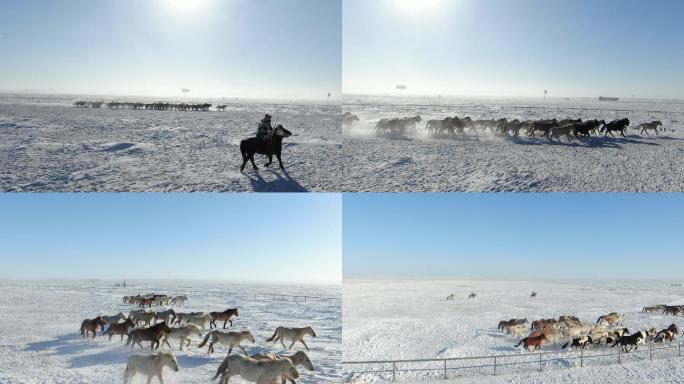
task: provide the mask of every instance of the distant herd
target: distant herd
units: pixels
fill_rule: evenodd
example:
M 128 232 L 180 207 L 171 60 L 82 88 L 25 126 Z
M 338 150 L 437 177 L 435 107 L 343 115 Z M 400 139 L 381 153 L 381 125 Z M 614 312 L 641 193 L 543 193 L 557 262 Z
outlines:
M 98 101 L 76 101 L 72 105 L 77 108 L 89 108 L 98 109 L 104 107 L 117 110 L 120 109 L 145 110 L 164 111 L 200 111 L 205 112 L 210 110 L 213 105 L 208 103 L 200 103 L 194 104 L 190 103 L 173 103 L 157 102 L 153 103 L 133 102 L 120 102 L 114 101 L 110 102 Z M 217 111 L 225 111 L 228 105 L 219 105 L 215 107 Z
M 220 364 L 213 379 L 221 378 L 221 383 L 227 383 L 232 376 L 240 376 L 245 381 L 267 384 L 288 382 L 293 383 L 300 377 L 296 367 L 301 366 L 313 372 L 314 366 L 306 352 L 298 351 L 290 356 L 271 353 L 260 353 L 249 356 L 241 343 L 245 341 L 255 344 L 255 339 L 250 330 L 224 332 L 219 330 L 217 322 L 223 322 L 222 328 L 232 327 L 234 318 L 239 316 L 237 308 L 208 312 L 177 312 L 172 308 L 153 311 L 149 308 L 153 306 L 183 306 L 188 300 L 187 296 L 171 296 L 156 294 L 123 296 L 123 303 L 134 305 L 140 309 L 131 310 L 127 316 L 121 312 L 112 316 L 100 315 L 94 318 L 82 320 L 80 331 L 82 337 L 95 339 L 99 332 L 109 335 L 109 341 L 118 334 L 123 344 L 123 336 L 127 337 L 126 346 L 130 345 L 132 350 L 136 345 L 143 348 L 143 342 L 148 342 L 152 351 L 171 345 L 169 339 L 177 340 L 181 351 L 190 345 L 193 336 L 201 337 L 207 328 L 217 328 L 208 332 L 197 348 L 201 348 L 208 344 L 207 353 L 213 353 L 216 346 L 221 345 L 228 347 L 227 357 Z M 180 368 L 175 356 L 172 352 L 161 351 L 155 354 L 130 354 L 124 374 L 124 383 L 128 383 L 135 375 L 139 374 L 147 377 L 149 383 L 155 377 L 163 384 L 162 373 L 164 366 L 177 372 Z M 264 340 L 274 344 L 279 341 L 285 349 L 290 350 L 298 343 L 303 345 L 308 352 L 309 348 L 304 339 L 306 336 L 317 337 L 312 327 L 291 328 L 278 326 L 272 336 Z M 241 350 L 244 355 L 231 355 L 234 348 Z M 285 340 L 290 342 L 289 346 L 285 345 Z
M 625 133 L 631 122 L 628 118 L 617 119 L 609 122 L 604 120 L 558 119 L 521 120 L 517 119 L 510 120 L 506 118 L 494 119 L 473 119 L 469 116 L 463 117 L 454 116 L 441 119 L 430 119 L 425 124 L 425 131 L 430 138 L 453 138 L 480 132 L 490 132 L 502 137 L 518 137 L 523 130 L 530 138 L 538 134 L 550 140 L 565 138 L 569 141 L 585 139 L 599 134 L 615 136 L 615 132 L 626 138 Z M 424 119 L 419 115 L 409 117 L 380 119 L 375 126 L 376 136 L 391 138 L 402 138 L 416 129 L 417 125 Z M 662 121 L 655 121 L 640 124 L 635 128 L 643 135 L 652 131 L 658 136 L 658 127 L 663 126 Z M 342 117 L 342 125 L 351 126 L 360 119 L 347 111 Z

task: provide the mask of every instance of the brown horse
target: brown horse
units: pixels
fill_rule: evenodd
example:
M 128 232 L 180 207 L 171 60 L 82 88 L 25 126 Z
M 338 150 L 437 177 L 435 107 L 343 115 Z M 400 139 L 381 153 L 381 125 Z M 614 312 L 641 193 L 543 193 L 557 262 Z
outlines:
M 136 344 L 143 348 L 141 341 L 151 341 L 150 348 L 153 350 L 159 347 L 161 338 L 169 334 L 171 330 L 165 322 L 162 322 L 148 328 L 141 328 L 132 330 L 128 335 L 127 345 L 131 344 L 131 350 Z
M 105 323 L 101 315 L 93 319 L 85 319 L 82 323 L 80 329 L 80 333 L 83 339 L 89 337 L 89 333 L 93 334 L 92 338 L 94 339 L 96 335 L 97 331 L 103 327 Z
M 675 316 L 679 314 L 680 312 L 680 307 L 678 306 L 666 306 L 663 311 L 664 314 L 669 314 Z
M 533 352 L 534 351 L 535 351 L 540 348 L 541 348 L 542 342 L 546 340 L 546 337 L 543 333 L 537 336 L 529 336 L 525 338 L 524 338 L 514 347 L 517 347 L 524 343 L 524 346 L 525 350 L 530 351 L 529 347 L 534 346 Z
M 140 299 L 140 302 L 138 306 L 141 308 L 143 308 L 146 306 L 151 308 L 152 304 L 153 304 L 155 300 L 152 296 L 152 298 L 144 298 Z
M 211 318 L 210 324 L 210 328 L 217 327 L 216 321 L 224 321 L 222 329 L 226 329 L 226 323 L 230 322 L 230 327 L 232 327 L 233 323 L 231 319 L 233 316 L 238 317 L 238 308 L 232 308 L 226 310 L 222 312 L 210 312 Z
M 128 329 L 135 326 L 134 322 L 128 317 L 123 323 L 111 323 L 107 331 L 109 338 L 110 342 L 113 336 L 114 335 L 120 335 L 121 343 L 123 340 L 123 336 L 128 334 Z

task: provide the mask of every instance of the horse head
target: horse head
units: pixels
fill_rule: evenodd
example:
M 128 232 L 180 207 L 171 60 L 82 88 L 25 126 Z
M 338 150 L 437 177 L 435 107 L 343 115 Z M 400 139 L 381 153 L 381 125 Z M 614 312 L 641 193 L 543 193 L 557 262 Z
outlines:
M 243 334 L 243 338 L 245 338 L 249 340 L 250 342 L 255 343 L 255 340 L 251 332 L 249 331 L 244 331 Z
M 176 358 L 174 354 L 170 352 L 160 352 L 159 355 L 161 364 L 163 365 L 167 365 L 173 370 L 176 372 L 180 371 L 179 370 L 179 365 Z
M 315 370 L 312 362 L 306 352 L 302 351 L 298 351 L 293 355 L 291 359 L 294 365 L 295 360 L 296 361 L 307 369 L 307 370 L 311 371 Z
M 311 326 L 308 326 L 306 329 L 308 334 L 309 334 L 314 337 L 318 337 L 317 336 L 315 332 Z
M 284 138 L 289 137 L 293 134 L 288 130 L 286 129 L 280 124 L 278 124 L 275 129 L 274 131 L 274 135 L 277 136 L 282 137 Z

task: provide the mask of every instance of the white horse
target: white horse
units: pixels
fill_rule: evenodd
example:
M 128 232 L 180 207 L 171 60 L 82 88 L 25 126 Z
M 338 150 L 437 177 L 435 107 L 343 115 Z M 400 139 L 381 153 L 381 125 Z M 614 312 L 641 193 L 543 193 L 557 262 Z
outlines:
M 213 344 L 221 344 L 229 346 L 229 356 L 235 346 L 239 348 L 246 354 L 245 348 L 240 345 L 242 340 L 248 340 L 252 343 L 256 343 L 250 331 L 230 332 L 225 333 L 217 330 L 213 330 L 207 334 L 202 342 L 198 347 L 202 348 L 208 341 L 211 337 L 211 341 L 208 348 L 208 353 L 210 354 L 214 352 Z
M 202 330 L 206 329 L 208 323 L 210 323 L 212 319 L 211 315 L 208 313 L 204 313 L 203 315 L 199 316 L 190 316 L 185 319 L 187 319 L 187 323 L 190 324 L 196 325 L 202 329 Z
M 271 341 L 275 342 L 280 341 L 284 348 L 289 349 L 293 347 L 296 342 L 301 342 L 309 352 L 309 349 L 307 345 L 304 341 L 304 338 L 307 334 L 313 337 L 317 337 L 315 331 L 309 326 L 302 328 L 289 328 L 280 326 L 282 327 L 277 327 L 274 333 L 270 338 L 266 340 L 267 342 Z M 292 340 L 290 347 L 288 348 L 285 346 L 284 339 Z
M 164 367 L 166 366 L 170 367 L 173 371 L 178 372 L 179 370 L 179 365 L 173 353 L 169 352 L 159 352 L 161 353 L 151 355 L 141 354 L 133 354 L 129 356 L 127 365 L 124 374 L 124 384 L 127 384 L 135 374 L 139 373 L 148 377 L 147 383 L 150 384 L 153 377 L 157 377 L 159 382 L 163 384 L 162 372 Z
M 221 382 L 224 384 L 228 383 L 230 378 L 234 376 L 240 376 L 243 380 L 260 384 L 274 384 L 279 377 L 284 376 L 294 380 L 300 377 L 291 360 L 286 358 L 271 360 L 258 360 L 247 356 L 239 355 L 228 355 L 220 365 L 227 368 L 222 373 L 218 371 L 213 378 L 214 380 L 221 374 Z
M 188 324 L 179 328 L 171 328 L 171 332 L 167 335 L 165 337 L 162 343 L 168 345 L 170 349 L 172 347 L 168 341 L 169 338 L 174 339 L 180 340 L 180 349 L 182 352 L 184 343 L 187 341 L 186 347 L 190 345 L 192 335 L 202 336 L 202 330 L 197 326 L 192 324 Z
M 164 311 L 157 311 L 156 314 L 155 318 L 161 320 L 162 320 L 168 324 L 171 324 L 176 315 L 175 311 L 172 309 L 168 309 Z
M 259 360 L 275 360 L 281 358 L 286 358 L 290 360 L 295 368 L 302 366 L 306 368 L 307 370 L 311 371 L 315 370 L 313 364 L 306 352 L 302 351 L 297 351 L 294 355 L 288 356 L 284 355 L 280 355 L 272 353 L 259 353 L 249 356 L 253 358 Z M 290 379 L 289 380 L 292 384 L 296 384 L 295 379 L 288 377 L 284 375 L 281 375 L 281 384 L 285 384 L 286 380 Z
M 171 304 L 172 306 L 176 306 L 176 305 L 180 306 L 184 305 L 187 300 L 188 300 L 187 296 L 183 295 L 181 296 L 177 296 L 172 298 L 171 300 Z
M 156 319 L 156 313 L 154 312 L 146 312 L 144 313 L 139 313 L 134 315 L 132 319 L 135 324 L 138 325 L 141 323 L 143 323 L 148 326 L 152 325 L 153 324 L 155 319 Z
M 206 314 L 206 312 L 177 312 L 176 314 L 175 321 L 174 325 L 181 325 L 183 321 L 187 321 L 190 317 L 197 317 L 202 316 Z

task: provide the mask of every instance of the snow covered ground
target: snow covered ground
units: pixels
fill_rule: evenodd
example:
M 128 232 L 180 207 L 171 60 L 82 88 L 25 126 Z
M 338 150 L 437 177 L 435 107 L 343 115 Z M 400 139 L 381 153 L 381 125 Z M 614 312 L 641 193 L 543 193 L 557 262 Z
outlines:
M 520 338 L 505 335 L 497 329 L 498 321 L 513 318 L 526 318 L 530 320 L 576 314 L 583 322 L 594 323 L 600 315 L 615 311 L 625 315 L 624 326 L 634 331 L 650 327 L 662 329 L 673 323 L 683 326 L 682 318 L 641 312 L 642 307 L 657 304 L 684 304 L 684 288 L 660 282 L 622 282 L 618 283 L 498 281 L 345 280 L 343 287 L 343 361 L 363 361 L 450 358 L 512 354 L 519 357 L 498 359 L 498 364 L 528 361 L 527 365 L 498 366 L 498 377 L 493 377 L 492 359 L 449 363 L 449 368 L 484 365 L 490 366 L 448 371 L 449 382 L 460 383 L 472 382 L 493 383 L 578 382 L 593 383 L 616 382 L 684 382 L 684 371 L 675 342 L 672 349 L 653 351 L 654 360 L 649 361 L 648 348 L 640 348 L 644 353 L 621 355 L 621 364 L 617 364 L 617 356 L 589 357 L 584 360 L 584 367 L 579 367 L 579 361 L 557 353 L 563 343 L 546 345 L 542 351 L 555 353 L 544 358 L 543 373 L 537 373 L 538 358 L 529 359 L 529 353 L 514 347 Z M 391 364 L 381 365 L 344 365 L 345 381 L 358 383 L 388 380 L 392 374 L 350 373 L 391 368 Z M 432 371 L 398 373 L 397 380 L 418 382 L 441 378 L 443 362 L 397 365 L 399 369 L 437 369 Z M 595 356 L 606 352 L 617 353 L 617 349 L 604 350 L 593 348 L 585 352 L 586 356 Z M 446 301 L 446 296 L 455 293 L 455 301 Z M 478 293 L 475 299 L 466 298 L 470 292 Z M 530 292 L 537 291 L 539 296 L 531 300 Z
M 338 118 L 340 104 L 276 104 L 272 102 L 243 102 L 220 100 L 201 100 L 215 104 L 229 104 L 227 112 L 195 112 L 86 109 L 71 107 L 74 97 L 61 96 L 4 96 L 0 101 L 0 190 L 9 191 L 338 191 L 341 171 L 341 127 Z M 240 140 L 254 136 L 258 123 L 265 113 L 272 113 L 275 123 L 281 124 L 294 134 L 286 139 L 282 155 L 287 173 L 275 167 L 260 169 L 257 173 L 249 166 L 241 173 Z M 257 165 L 264 164 L 268 158 L 257 154 Z M 127 99 L 110 97 L 106 101 Z
M 240 315 L 234 323 L 234 330 L 250 329 L 256 340 L 255 344 L 244 343 L 249 353 L 264 351 L 283 352 L 279 345 L 273 346 L 265 341 L 277 326 L 312 326 L 318 336 L 306 341 L 312 351 L 308 354 L 316 367 L 313 372 L 300 369 L 302 383 L 339 382 L 341 373 L 341 309 L 338 301 L 332 305 L 327 301 L 311 299 L 305 304 L 270 300 L 263 296 L 253 297 L 255 293 L 278 293 L 340 298 L 340 286 L 275 286 L 180 282 L 132 283 L 126 288 L 116 288 L 113 283 L 97 281 L 65 282 L 43 282 L 0 282 L 0 383 L 120 383 L 130 349 L 123 346 L 116 338 L 109 342 L 106 337 L 99 336 L 94 340 L 82 340 L 78 331 L 82 320 L 101 314 L 113 315 L 121 311 L 127 314 L 133 307 L 122 303 L 122 295 L 151 293 L 188 294 L 189 301 L 180 311 L 210 311 L 238 307 Z M 207 347 L 198 350 L 199 339 L 195 338 L 184 352 L 179 351 L 177 342 L 171 341 L 180 366 L 178 374 L 167 369 L 163 372 L 166 383 L 188 383 L 209 382 L 228 350 L 220 346 L 212 356 L 207 355 Z M 139 375 L 135 383 L 145 382 Z
M 345 96 L 343 110 L 357 115 L 361 119 L 350 128 L 343 128 L 344 173 L 342 191 L 575 191 L 684 191 L 684 103 L 661 101 L 636 101 L 602 102 L 591 100 L 490 99 Z M 522 120 L 548 118 L 614 119 L 628 117 L 635 128 L 639 123 L 662 120 L 665 131 L 658 137 L 641 135 L 634 129 L 628 130 L 627 138 L 595 137 L 580 141 L 553 143 L 544 138 L 529 138 L 523 132 L 518 138 L 508 139 L 481 132 L 456 139 L 434 139 L 426 137 L 424 130 L 426 121 L 455 115 L 477 119 L 517 118 Z M 419 113 L 423 119 L 414 133 L 403 139 L 376 138 L 374 128 L 380 118 L 414 116 Z

